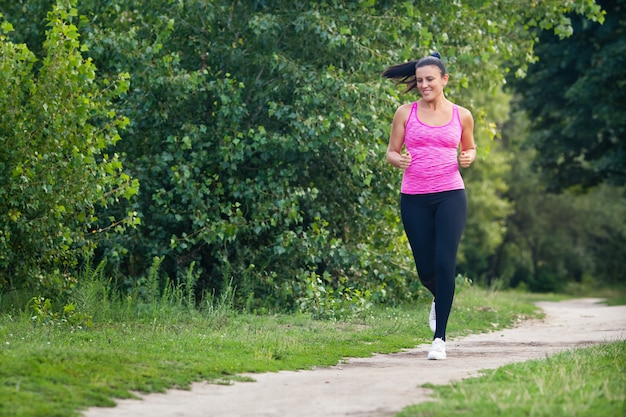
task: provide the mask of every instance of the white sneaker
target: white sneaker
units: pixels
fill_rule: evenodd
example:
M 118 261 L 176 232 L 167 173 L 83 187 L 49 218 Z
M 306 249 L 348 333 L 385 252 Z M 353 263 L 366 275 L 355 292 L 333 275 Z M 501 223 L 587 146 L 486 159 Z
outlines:
M 435 338 L 433 342 L 427 358 L 429 360 L 442 360 L 446 359 L 445 345 L 445 341 L 440 338 Z
M 430 313 L 429 316 L 429 322 L 430 328 L 433 333 L 436 331 L 436 316 L 435 301 L 432 302 Z

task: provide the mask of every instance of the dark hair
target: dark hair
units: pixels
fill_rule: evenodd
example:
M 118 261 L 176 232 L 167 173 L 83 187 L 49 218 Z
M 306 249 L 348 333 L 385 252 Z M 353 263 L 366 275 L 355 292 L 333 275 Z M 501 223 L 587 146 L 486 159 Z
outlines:
M 382 74 L 383 77 L 395 80 L 397 84 L 407 84 L 407 88 L 404 93 L 408 92 L 417 87 L 417 83 L 415 79 L 415 70 L 418 68 L 430 65 L 438 66 L 443 77 L 447 72 L 444 64 L 442 61 L 439 52 L 435 52 L 430 55 L 417 60 L 413 60 L 402 64 L 398 64 L 387 68 Z

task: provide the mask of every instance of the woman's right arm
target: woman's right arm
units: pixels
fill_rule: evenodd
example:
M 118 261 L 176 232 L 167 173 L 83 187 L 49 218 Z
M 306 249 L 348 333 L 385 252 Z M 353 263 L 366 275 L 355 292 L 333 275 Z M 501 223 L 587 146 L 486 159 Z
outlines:
M 406 104 L 399 107 L 396 111 L 394 115 L 386 157 L 387 161 L 393 166 L 400 169 L 406 169 L 409 165 L 411 161 L 411 157 L 409 153 L 402 153 L 404 143 L 405 127 L 411 108 L 411 104 Z

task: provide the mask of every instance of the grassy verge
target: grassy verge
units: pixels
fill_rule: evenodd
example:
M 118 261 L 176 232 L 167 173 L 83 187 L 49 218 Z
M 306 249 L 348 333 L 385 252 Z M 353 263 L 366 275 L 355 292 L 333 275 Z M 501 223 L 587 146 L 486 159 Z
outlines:
M 368 356 L 375 352 L 387 353 L 429 342 L 431 337 L 427 322 L 430 299 L 410 307 L 376 308 L 366 316 L 344 321 L 321 321 L 298 315 L 276 315 L 258 316 L 235 313 L 225 305 L 199 311 L 160 302 L 145 305 L 113 304 L 104 299 L 98 301 L 88 297 L 85 304 L 98 306 L 90 316 L 94 320 L 87 326 L 81 326 L 47 313 L 45 305 L 39 305 L 39 318 L 26 313 L 15 316 L 3 315 L 0 321 L 0 416 L 24 417 L 29 416 L 75 416 L 88 406 L 113 406 L 113 398 L 129 398 L 133 391 L 157 392 L 174 387 L 188 387 L 192 381 L 209 380 L 219 383 L 236 377 L 241 373 L 300 369 L 337 364 L 342 358 Z M 529 298 L 516 293 L 497 293 L 474 288 L 463 288 L 457 295 L 449 330 L 450 337 L 510 326 L 519 320 L 536 315 L 537 311 Z
M 585 282 L 583 283 L 570 283 L 565 289 L 566 293 L 573 297 L 583 297 L 604 298 L 607 305 L 626 305 L 626 285 L 624 284 L 615 285 L 611 287 L 604 286 L 591 282 Z
M 504 366 L 496 370 L 487 371 L 481 378 L 470 379 L 444 386 L 432 386 L 435 392 L 436 401 L 408 407 L 396 417 L 481 416 L 523 416 L 548 417 L 561 416 L 590 417 L 600 416 L 613 417 L 626 415 L 626 340 L 561 353 L 543 360 L 536 360 Z

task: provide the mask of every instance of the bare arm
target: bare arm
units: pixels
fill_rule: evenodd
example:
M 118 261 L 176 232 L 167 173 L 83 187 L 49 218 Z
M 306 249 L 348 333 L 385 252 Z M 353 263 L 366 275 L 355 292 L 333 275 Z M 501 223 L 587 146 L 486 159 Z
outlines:
M 474 140 L 474 121 L 471 112 L 464 108 L 459 107 L 462 126 L 461 145 L 461 152 L 459 158 L 460 165 L 464 168 L 468 168 L 476 158 L 476 146 Z
M 404 144 L 405 126 L 410 112 L 411 104 L 406 104 L 399 107 L 394 114 L 388 148 L 386 154 L 387 161 L 393 166 L 400 169 L 406 169 L 409 165 L 411 161 L 411 157 L 409 153 L 402 153 Z

